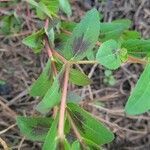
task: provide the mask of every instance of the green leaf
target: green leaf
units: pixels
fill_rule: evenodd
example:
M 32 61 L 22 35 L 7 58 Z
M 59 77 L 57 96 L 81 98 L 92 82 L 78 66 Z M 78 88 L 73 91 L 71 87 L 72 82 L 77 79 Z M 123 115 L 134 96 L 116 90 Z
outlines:
M 134 39 L 130 39 L 128 40 L 123 42 L 121 46 L 122 47 L 127 49 L 129 54 L 134 55 L 132 56 L 140 57 L 140 58 L 148 56 L 150 53 L 150 40 L 146 40 Z
M 38 12 L 38 16 L 39 14 L 42 15 L 42 12 L 48 16 L 49 17 L 51 18 L 52 14 L 54 16 L 56 16 L 56 12 L 58 11 L 59 5 L 58 0 L 49 0 L 51 1 L 47 0 L 41 0 L 38 4 L 36 1 L 32 0 L 28 0 L 28 4 L 29 3 L 37 9 L 37 11 L 42 11 L 40 12 Z
M 35 141 L 44 141 L 50 126 L 52 122 L 52 119 L 51 118 L 35 117 L 28 117 L 18 116 L 17 119 L 17 124 L 22 134 L 23 134 L 29 139 Z
M 99 145 L 105 144 L 111 142 L 114 138 L 114 136 L 112 132 L 108 130 L 105 126 L 93 117 L 87 112 L 81 108 L 77 105 L 73 103 L 68 103 L 67 105 L 67 109 L 71 117 L 79 132 L 82 137 L 86 139 L 91 141 L 96 144 Z
M 61 93 L 60 88 L 59 79 L 62 74 L 62 71 L 60 71 L 60 73 L 56 76 L 52 85 L 48 90 L 45 95 L 41 102 L 37 105 L 36 110 L 44 114 L 48 112 L 49 110 L 60 102 Z
M 11 30 L 10 32 L 11 28 L 11 16 L 6 16 L 2 18 L 1 21 L 1 27 L 0 25 L 1 29 L 1 32 L 5 34 L 10 34 Z
M 57 0 L 41 0 L 41 2 L 45 4 L 45 5 L 51 13 L 52 14 L 56 14 L 58 12 L 59 8 L 59 1 Z
M 61 27 L 64 29 L 68 29 L 66 30 L 72 32 L 75 27 L 76 27 L 77 23 L 69 21 L 63 21 L 61 23 Z
M 54 45 L 55 35 L 54 28 L 47 28 L 49 29 L 45 29 L 45 32 L 48 37 L 48 38 L 52 45 Z
M 100 34 L 100 41 L 104 42 L 111 39 L 115 39 L 115 40 L 119 39 L 123 32 L 129 28 L 131 24 L 131 21 L 126 19 L 121 19 L 123 20 L 117 20 L 110 23 L 107 23 L 103 22 L 105 23 L 100 23 L 100 29 L 101 27 Z
M 72 143 L 71 150 L 82 150 L 80 149 L 80 145 L 79 141 L 75 140 L 77 141 L 75 141 Z
M 70 150 L 71 148 L 71 147 L 68 141 L 66 140 L 68 139 L 64 139 L 63 144 L 63 148 L 64 146 L 63 150 Z M 60 150 L 62 147 L 61 145 Z
M 58 142 L 57 131 L 58 119 L 58 115 L 55 120 L 53 122 L 51 126 L 49 131 L 48 132 L 48 133 L 44 142 L 44 144 L 42 148 L 42 150 L 56 150 L 56 149 Z
M 116 41 L 112 40 L 110 40 L 105 42 L 99 47 L 101 48 L 99 48 L 96 56 L 96 60 L 101 64 L 107 68 L 110 69 L 115 69 L 119 68 L 122 62 L 119 55 L 121 54 L 119 54 L 120 52 L 119 45 Z
M 75 84 L 79 86 L 83 86 L 91 84 L 92 80 L 91 82 L 91 78 L 90 80 L 87 75 L 86 75 L 80 71 L 76 69 L 71 69 L 70 72 L 70 79 L 69 77 L 70 83 L 71 81 L 74 85 Z
M 59 0 L 59 2 L 61 10 L 69 16 L 73 15 L 72 14 L 72 12 L 70 4 L 68 0 Z
M 50 87 L 51 85 L 51 76 L 50 78 L 51 74 L 51 64 L 50 59 L 49 59 L 44 70 L 39 77 L 33 84 L 31 87 L 31 89 L 29 93 L 30 93 L 30 95 L 34 97 L 37 96 L 43 97 L 46 93 Z
M 140 33 L 136 31 L 131 31 L 127 30 L 126 32 L 125 30 L 121 37 L 123 38 L 123 40 L 135 39 L 139 39 L 140 37 Z
M 46 19 L 47 15 L 44 13 L 42 12 L 44 11 L 40 11 L 42 10 L 38 8 L 40 7 L 36 7 L 36 14 L 38 18 L 42 20 Z
M 101 150 L 100 146 L 96 144 L 90 140 L 84 138 L 83 140 L 88 146 L 89 150 Z
M 95 60 L 95 51 L 89 51 L 87 54 L 87 59 L 92 61 Z
M 148 111 L 149 109 L 150 111 L 150 65 L 148 64 L 145 68 L 144 72 L 143 72 L 138 81 L 133 91 L 130 96 L 126 105 L 125 108 L 126 113 L 127 113 L 131 115 L 135 115 L 143 113 Z
M 100 26 L 99 19 L 99 14 L 97 10 L 95 9 L 93 9 L 89 11 L 81 21 L 75 28 L 71 36 L 67 42 L 63 50 L 63 54 L 66 59 L 70 59 L 79 60 L 83 58 L 87 55 L 88 51 L 92 50 L 93 48 L 94 47 L 99 35 Z
M 69 34 L 67 34 L 63 32 L 58 32 L 56 35 L 56 40 L 59 41 L 60 41 L 59 44 L 59 49 L 62 49 L 65 44 L 71 35 Z M 74 22 L 66 21 L 68 22 L 62 21 L 64 22 L 60 22 L 62 23 L 60 24 L 62 29 L 64 30 L 68 29 L 66 30 L 72 32 L 76 25 L 76 23 Z
M 128 52 L 126 48 L 121 48 L 119 52 L 119 55 L 122 62 L 126 62 L 128 59 Z
M 69 134 L 69 133 L 71 129 L 71 125 L 68 119 L 68 118 L 65 117 L 65 121 L 64 132 L 66 135 Z
M 27 36 L 29 37 L 24 38 L 22 42 L 24 43 L 22 44 L 24 44 L 30 48 L 32 48 L 35 54 L 36 53 L 40 53 L 43 47 L 44 47 L 43 42 L 44 30 L 42 29 L 36 32 L 31 35 Z
M 17 17 L 15 13 L 13 14 L 12 14 L 8 16 L 5 16 L 5 14 L 3 18 L 2 16 L 0 27 L 0 33 L 2 33 L 6 35 L 8 35 L 12 33 L 16 33 L 20 31 L 21 27 L 21 20 Z

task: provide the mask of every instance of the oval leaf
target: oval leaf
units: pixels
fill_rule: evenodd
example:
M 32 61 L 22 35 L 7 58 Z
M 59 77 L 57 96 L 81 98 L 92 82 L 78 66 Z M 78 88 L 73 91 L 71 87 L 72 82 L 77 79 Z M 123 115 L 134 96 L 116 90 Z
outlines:
M 49 59 L 44 70 L 39 77 L 33 84 L 31 87 L 29 94 L 34 97 L 36 96 L 40 96 L 43 97 L 46 93 L 49 88 L 50 88 L 51 84 L 50 78 L 51 74 L 51 63 Z
M 119 68 L 122 62 L 121 61 L 119 52 L 120 50 L 118 44 L 115 40 L 110 40 L 105 42 L 99 47 L 101 48 L 99 48 L 96 56 L 96 60 L 101 64 L 104 66 L 109 69 L 115 69 Z
M 23 45 L 24 44 L 30 48 L 32 48 L 35 54 L 36 53 L 40 53 L 43 47 L 44 47 L 43 43 L 43 39 L 44 31 L 42 28 L 41 30 L 34 33 L 30 35 L 23 39 L 22 43 L 23 41 Z
M 91 84 L 92 80 L 91 82 L 91 78 L 90 80 L 87 75 L 86 75 L 80 71 L 76 69 L 71 69 L 70 72 L 70 79 L 69 77 L 70 83 L 71 81 L 74 85 L 75 84 L 79 86 L 83 86 Z
M 68 0 L 59 0 L 59 2 L 61 10 L 69 16 L 73 15 L 72 14 L 72 12 L 70 4 Z
M 99 19 L 100 19 L 98 11 L 95 9 L 93 9 L 89 11 L 81 21 L 75 28 L 71 36 L 67 42 L 63 50 L 63 54 L 65 58 L 71 60 L 69 59 L 79 60 L 85 57 L 88 52 L 88 51 L 92 50 L 95 45 L 95 44 L 98 39 L 100 27 L 100 24 Z
M 73 121 L 76 126 L 82 137 L 90 141 L 96 145 L 100 145 L 105 144 L 111 142 L 114 138 L 114 136 L 112 132 L 107 129 L 104 125 L 93 117 L 87 112 L 81 108 L 77 105 L 73 103 L 68 103 L 67 105 L 68 111 Z
M 71 148 L 71 150 L 81 150 L 79 140 L 78 142 L 77 140 L 73 142 Z
M 22 133 L 29 139 L 35 141 L 44 141 L 50 126 L 52 122 L 52 119 L 51 118 L 35 117 L 28 117 L 18 116 L 17 119 L 17 124 L 20 129 L 21 133 Z
M 144 71 L 140 77 L 140 78 L 137 83 L 135 88 L 131 94 L 131 96 L 130 96 L 126 105 L 125 108 L 126 113 L 130 114 L 131 115 L 135 115 L 143 113 L 149 110 L 150 110 L 150 65 L 147 65 Z
M 142 58 L 150 55 L 150 40 L 146 40 L 134 39 L 130 39 L 128 40 L 123 42 L 121 46 L 127 49 L 129 54 L 133 55 L 134 56 Z
M 57 131 L 58 119 L 58 115 L 54 121 L 53 121 L 51 126 L 46 137 L 45 141 L 44 142 L 44 146 L 43 144 L 42 150 L 56 150 L 57 144 L 58 144 Z
M 127 19 L 122 19 L 120 20 L 116 20 L 112 22 L 108 23 L 104 22 L 105 23 L 100 23 L 100 29 L 101 27 L 100 33 L 100 37 L 99 35 L 100 39 L 99 40 L 103 42 L 107 41 L 108 40 L 112 39 L 116 40 L 120 38 L 120 37 L 123 33 L 125 31 L 130 27 L 131 23 L 131 21 Z
M 52 85 L 46 93 L 44 97 L 41 102 L 37 105 L 36 110 L 44 114 L 48 112 L 51 108 L 59 103 L 61 94 L 60 89 L 60 87 L 59 82 L 57 77 L 56 77 Z

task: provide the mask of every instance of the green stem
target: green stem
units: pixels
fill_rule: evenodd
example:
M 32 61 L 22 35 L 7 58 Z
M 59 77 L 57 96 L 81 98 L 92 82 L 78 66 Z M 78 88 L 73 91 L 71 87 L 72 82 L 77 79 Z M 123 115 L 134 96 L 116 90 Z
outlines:
M 88 61 L 84 60 L 86 61 L 69 61 L 70 64 L 97 64 L 99 62 L 95 61 L 90 61 L 86 60 Z

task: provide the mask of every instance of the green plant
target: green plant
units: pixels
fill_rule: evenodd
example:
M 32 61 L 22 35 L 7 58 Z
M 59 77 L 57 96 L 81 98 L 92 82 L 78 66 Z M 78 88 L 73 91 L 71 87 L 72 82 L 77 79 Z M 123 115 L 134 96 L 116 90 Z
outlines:
M 35 53 L 40 53 L 43 48 L 45 47 L 49 57 L 45 68 L 37 80 L 32 85 L 29 90 L 30 95 L 34 97 L 38 96 L 42 99 L 36 107 L 36 110 L 42 114 L 35 117 L 31 117 L 17 116 L 17 123 L 22 133 L 30 140 L 36 140 L 44 142 L 43 150 L 58 149 L 70 150 L 91 149 L 89 150 L 101 149 L 102 145 L 111 142 L 114 138 L 113 133 L 105 126 L 77 104 L 80 97 L 68 89 L 69 82 L 76 85 L 83 86 L 88 85 L 92 82 L 85 74 L 76 68 L 76 65 L 81 64 L 93 64 L 98 63 L 111 70 L 117 69 L 124 63 L 128 62 L 145 64 L 148 62 L 150 46 L 149 40 L 140 40 L 138 32 L 129 30 L 128 29 L 131 23 L 129 20 L 117 20 L 110 23 L 100 23 L 100 17 L 99 12 L 95 9 L 90 10 L 81 21 L 80 23 L 64 22 L 60 25 L 60 21 L 55 21 L 58 17 L 56 14 L 58 6 L 55 0 L 50 1 L 54 5 L 47 5 L 48 1 L 43 0 L 38 3 L 32 0 L 28 1 L 36 11 L 37 14 L 41 19 L 45 19 L 45 27 L 23 39 L 23 43 L 29 47 L 32 48 Z M 126 105 L 125 109 L 128 114 L 139 114 L 148 111 L 150 107 L 150 101 L 148 101 L 150 85 L 150 66 L 147 65 L 137 84 Z M 58 51 L 54 47 L 55 39 L 62 40 L 62 46 L 60 46 Z M 68 6 L 65 12 L 69 15 L 71 15 L 70 11 Z M 53 112 L 53 115 L 48 115 L 49 111 Z M 47 6 L 57 6 L 52 8 Z M 63 28 L 67 26 L 67 30 Z
M 112 76 L 112 71 L 110 70 L 105 70 L 104 75 L 105 73 L 104 83 L 112 86 L 116 84 L 116 81 L 113 75 Z

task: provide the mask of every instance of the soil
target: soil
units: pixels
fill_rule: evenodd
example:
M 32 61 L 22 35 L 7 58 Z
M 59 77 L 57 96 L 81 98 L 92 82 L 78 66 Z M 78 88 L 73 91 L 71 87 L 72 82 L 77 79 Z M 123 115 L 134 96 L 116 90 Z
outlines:
M 29 49 L 22 44 L 21 40 L 27 35 L 38 28 L 39 22 L 31 12 L 31 18 L 27 16 L 28 5 L 23 5 L 20 1 L 17 5 L 0 8 L 0 17 L 15 9 L 18 15 L 22 17 L 23 21 L 21 32 L 8 36 L 0 35 L 0 80 L 4 80 L 6 82 L 4 85 L 0 85 L 0 137 L 10 146 L 12 150 L 41 150 L 41 143 L 37 142 L 32 142 L 24 138 L 20 133 L 16 125 L 15 118 L 16 115 L 35 115 L 34 108 L 38 102 L 38 99 L 35 99 L 29 96 L 27 89 L 40 74 L 48 57 L 44 51 L 41 55 L 36 55 Z M 105 146 L 104 149 L 109 150 L 150 150 L 150 113 L 145 113 L 138 116 L 128 116 L 125 114 L 123 109 L 132 89 L 133 89 L 140 75 L 143 70 L 143 66 L 138 64 L 124 64 L 120 69 L 112 72 L 116 80 L 115 85 L 111 86 L 103 82 L 106 77 L 104 74 L 105 68 L 96 65 L 80 66 L 85 72 L 87 74 L 92 78 L 93 82 L 90 86 L 82 88 L 74 87 L 74 91 L 82 95 L 83 100 L 82 104 L 84 108 L 91 112 L 97 118 L 109 126 L 115 134 L 115 139 L 112 143 Z M 86 11 L 95 6 L 103 15 L 103 21 L 110 21 L 121 18 L 130 18 L 133 22 L 132 28 L 140 32 L 143 38 L 146 39 L 150 38 L 150 0 L 75 0 L 71 0 L 71 2 L 73 13 L 71 20 L 79 21 Z M 67 19 L 61 12 L 60 14 L 63 19 Z M 8 127 L 10 129 L 5 131 Z M 0 149 L 4 149 L 1 146 Z

